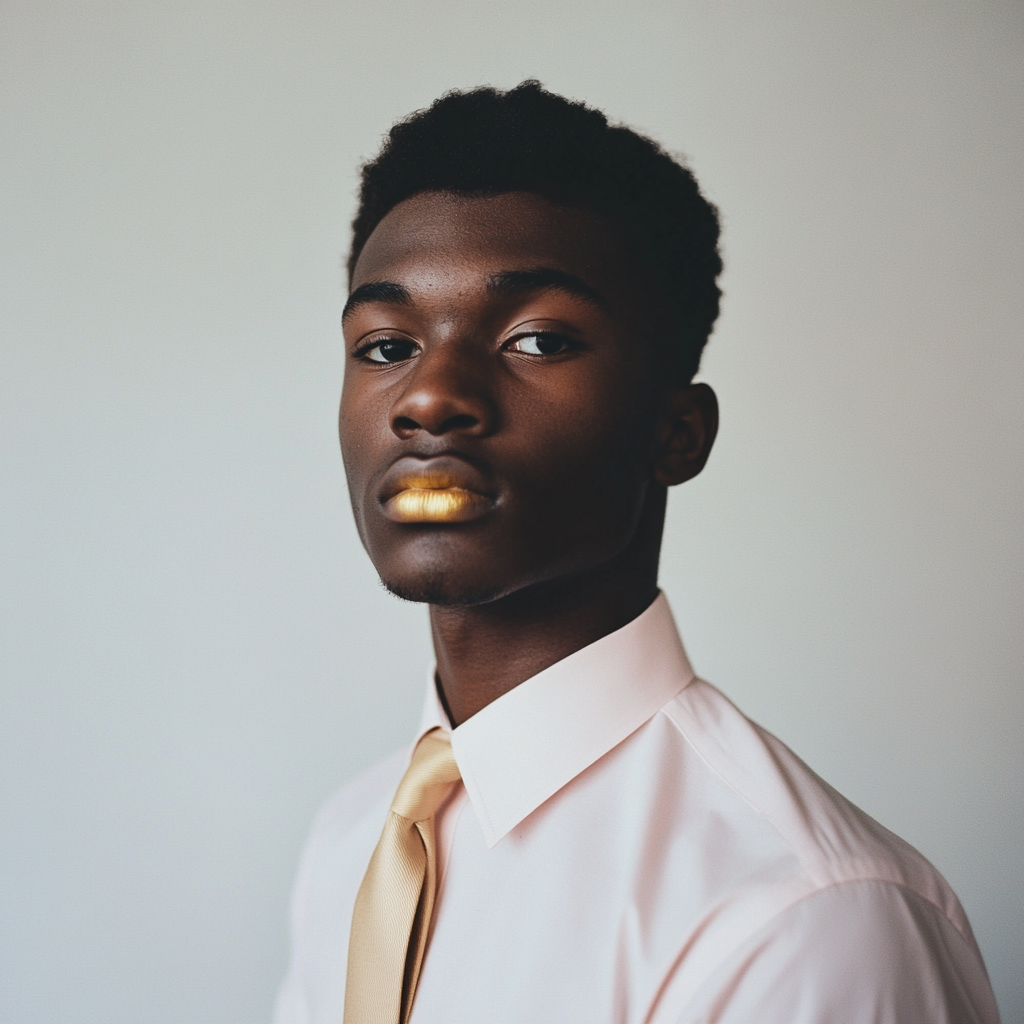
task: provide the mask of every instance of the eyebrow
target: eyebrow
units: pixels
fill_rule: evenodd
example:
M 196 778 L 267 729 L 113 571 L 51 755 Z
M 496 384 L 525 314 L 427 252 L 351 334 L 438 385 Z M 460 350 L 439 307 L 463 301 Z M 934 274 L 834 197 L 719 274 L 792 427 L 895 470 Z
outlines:
M 403 286 L 393 282 L 384 281 L 367 283 L 354 290 L 347 299 L 342 315 L 342 323 L 360 306 L 370 303 L 381 303 L 395 305 L 408 305 L 412 301 L 409 291 Z
M 513 295 L 531 291 L 554 289 L 562 291 L 604 309 L 607 309 L 607 301 L 600 292 L 575 275 L 552 268 L 541 267 L 528 270 L 507 271 L 488 277 L 487 288 L 492 294 Z
M 604 309 L 607 308 L 607 301 L 599 291 L 575 275 L 553 268 L 541 267 L 527 270 L 506 271 L 490 276 L 487 281 L 487 289 L 490 293 L 500 295 L 514 295 L 534 291 L 550 289 L 559 290 Z M 350 293 L 342 314 L 342 323 L 360 306 L 372 303 L 380 303 L 394 305 L 409 305 L 413 300 L 407 288 L 395 282 L 383 281 L 364 284 Z

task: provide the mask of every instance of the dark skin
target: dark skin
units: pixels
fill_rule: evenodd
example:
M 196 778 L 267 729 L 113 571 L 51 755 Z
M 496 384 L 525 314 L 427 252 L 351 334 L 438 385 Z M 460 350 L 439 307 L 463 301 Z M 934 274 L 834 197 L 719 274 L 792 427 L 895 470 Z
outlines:
M 359 256 L 343 321 L 347 358 L 340 414 L 340 437 L 355 519 L 364 545 L 385 586 L 401 597 L 428 602 L 441 693 L 454 726 L 550 665 L 628 623 L 654 601 L 668 487 L 686 482 L 704 468 L 718 427 L 717 400 L 708 385 L 671 380 L 657 356 L 655 338 L 667 323 L 660 298 L 620 230 L 601 214 L 518 192 L 478 199 L 426 192 L 397 205 L 379 224 Z M 416 473 L 427 473 L 473 498 L 461 521 L 404 522 L 389 500 Z

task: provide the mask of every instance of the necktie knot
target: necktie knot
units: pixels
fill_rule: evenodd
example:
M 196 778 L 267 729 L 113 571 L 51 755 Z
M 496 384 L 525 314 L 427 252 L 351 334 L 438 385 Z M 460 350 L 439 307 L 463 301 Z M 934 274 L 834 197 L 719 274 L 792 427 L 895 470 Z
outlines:
M 415 750 L 408 769 L 402 779 L 391 806 L 392 812 L 410 821 L 417 822 L 432 818 L 461 777 L 453 753 L 449 737 L 439 729 L 435 729 L 421 738 Z

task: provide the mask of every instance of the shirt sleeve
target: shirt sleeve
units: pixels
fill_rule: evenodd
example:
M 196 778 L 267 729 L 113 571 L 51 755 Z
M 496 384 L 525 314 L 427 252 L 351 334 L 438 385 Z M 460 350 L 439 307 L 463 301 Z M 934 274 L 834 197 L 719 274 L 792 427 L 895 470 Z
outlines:
M 276 998 L 272 1024 L 311 1024 L 318 1021 L 342 1021 L 347 949 L 352 903 L 386 816 L 391 797 L 405 769 L 409 752 L 404 748 L 381 761 L 338 790 L 321 809 L 312 826 L 302 854 L 290 904 L 290 954 L 288 970 Z
M 274 1024 L 309 1024 L 309 1015 L 303 983 L 299 953 L 302 935 L 302 911 L 307 898 L 308 878 L 315 853 L 317 830 L 315 825 L 303 851 L 297 876 L 292 893 L 289 910 L 290 953 L 288 969 L 277 993 L 272 1020 Z
M 661 1004 L 653 1019 L 674 1024 L 998 1024 L 999 1018 L 987 973 L 972 937 L 962 935 L 939 909 L 915 893 L 889 882 L 862 881 L 841 884 L 819 891 L 786 910 L 743 944 L 722 964 L 683 1007 Z M 671 979 L 664 991 L 671 1004 Z
M 278 991 L 274 1007 L 273 1024 L 308 1024 L 309 1019 L 302 990 L 296 970 L 290 969 Z

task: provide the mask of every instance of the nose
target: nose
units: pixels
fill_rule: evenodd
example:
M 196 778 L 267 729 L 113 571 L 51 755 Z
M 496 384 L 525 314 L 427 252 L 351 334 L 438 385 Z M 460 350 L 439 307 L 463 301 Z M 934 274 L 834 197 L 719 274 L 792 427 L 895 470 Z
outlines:
M 489 435 L 497 426 L 497 409 L 488 379 L 486 356 L 471 351 L 471 346 L 451 341 L 429 347 L 415 359 L 413 372 L 407 379 L 407 385 L 392 407 L 390 418 L 391 429 L 399 438 L 408 439 L 421 430 L 435 436 L 457 433 L 480 437 Z

